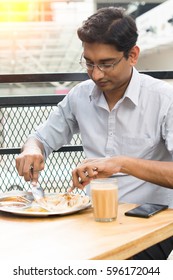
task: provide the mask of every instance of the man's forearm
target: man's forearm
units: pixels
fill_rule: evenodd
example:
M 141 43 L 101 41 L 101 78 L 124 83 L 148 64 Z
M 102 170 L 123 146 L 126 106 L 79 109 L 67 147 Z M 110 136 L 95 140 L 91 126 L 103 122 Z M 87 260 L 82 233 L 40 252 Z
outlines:
M 173 162 L 164 162 L 148 160 L 141 159 L 135 158 L 124 157 L 120 157 L 121 165 L 121 172 L 129 174 L 145 181 L 146 181 L 169 188 L 173 188 Z M 115 160 L 116 162 L 116 158 L 115 156 Z

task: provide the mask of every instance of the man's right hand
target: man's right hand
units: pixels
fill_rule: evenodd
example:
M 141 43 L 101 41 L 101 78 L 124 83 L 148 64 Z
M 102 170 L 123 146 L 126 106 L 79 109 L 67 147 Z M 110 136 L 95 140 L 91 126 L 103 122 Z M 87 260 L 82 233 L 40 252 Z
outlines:
M 44 169 L 44 164 L 43 147 L 41 143 L 38 140 L 34 139 L 29 139 L 23 147 L 21 154 L 16 158 L 16 168 L 19 174 L 19 175 L 24 177 L 25 181 L 29 181 L 32 180 L 32 182 L 38 182 L 38 179 L 40 171 Z M 32 168 L 32 173 L 31 171 Z

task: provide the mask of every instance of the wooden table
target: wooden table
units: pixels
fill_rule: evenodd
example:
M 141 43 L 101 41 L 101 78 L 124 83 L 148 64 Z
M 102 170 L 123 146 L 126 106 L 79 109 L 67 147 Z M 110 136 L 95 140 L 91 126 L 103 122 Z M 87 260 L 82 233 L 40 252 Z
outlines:
M 42 260 L 46 259 L 53 260 L 73 260 L 102 259 L 106 260 L 111 259 L 127 259 L 146 248 L 173 235 L 173 209 L 168 209 L 148 219 L 129 217 L 125 216 L 124 212 L 136 206 L 131 204 L 119 204 L 118 217 L 116 221 L 108 223 L 103 223 L 95 222 L 93 218 L 92 209 L 85 210 L 72 215 L 64 216 L 56 216 L 40 218 L 17 216 L 0 212 L 0 254 L 3 260 L 16 259 L 14 258 L 29 259 L 36 258 Z

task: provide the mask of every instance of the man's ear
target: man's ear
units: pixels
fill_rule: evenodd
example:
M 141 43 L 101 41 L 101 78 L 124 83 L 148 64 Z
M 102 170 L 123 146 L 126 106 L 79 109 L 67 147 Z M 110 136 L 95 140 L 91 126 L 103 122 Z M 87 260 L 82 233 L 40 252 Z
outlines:
M 131 66 L 137 65 L 135 64 L 137 63 L 140 51 L 139 47 L 135 45 L 130 51 L 129 54 L 129 61 Z

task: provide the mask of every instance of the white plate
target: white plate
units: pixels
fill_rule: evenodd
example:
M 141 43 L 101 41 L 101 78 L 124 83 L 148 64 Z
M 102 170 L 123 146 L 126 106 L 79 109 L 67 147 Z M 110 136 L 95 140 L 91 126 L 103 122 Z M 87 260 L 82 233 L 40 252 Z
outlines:
M 20 209 L 14 209 L 12 206 L 11 209 L 8 205 L 8 207 L 0 207 L 0 211 L 8 213 L 11 213 L 17 215 L 23 216 L 27 216 L 34 217 L 32 216 L 38 217 L 42 217 L 59 215 L 67 215 L 81 211 L 90 207 L 91 207 L 91 203 L 87 203 L 86 205 L 83 205 L 79 207 L 73 207 L 67 210 L 58 211 L 54 212 L 42 212 L 36 211 L 32 212 Z M 26 207 L 25 209 L 27 209 Z
M 72 207 L 67 209 L 55 211 L 48 212 L 32 211 L 28 211 L 27 213 L 26 209 L 31 207 L 31 204 L 29 204 L 23 207 L 17 208 L 17 206 L 15 207 L 10 207 L 10 203 L 6 203 L 6 205 L 4 205 L 0 206 L 0 211 L 17 215 L 23 216 L 27 216 L 34 217 L 32 216 L 38 217 L 42 217 L 60 215 L 67 215 L 81 211 L 90 207 L 91 207 L 91 202 L 90 202 L 77 207 Z M 31 193 L 16 191 L 18 192 L 10 192 L 0 195 L 0 201 L 2 197 L 3 198 L 9 198 L 9 197 L 17 195 L 22 196 L 22 195 L 25 196 Z M 38 206 L 34 206 L 35 209 Z M 14 203 L 17 204 L 17 202 Z M 20 202 L 19 203 L 20 205 Z

